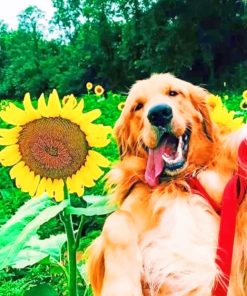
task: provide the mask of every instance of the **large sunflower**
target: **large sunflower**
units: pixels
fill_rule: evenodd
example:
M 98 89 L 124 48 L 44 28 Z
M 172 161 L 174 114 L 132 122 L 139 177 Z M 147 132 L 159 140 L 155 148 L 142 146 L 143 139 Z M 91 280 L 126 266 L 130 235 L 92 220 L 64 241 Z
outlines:
M 95 185 L 94 181 L 98 179 L 104 172 L 99 168 L 109 166 L 109 161 L 99 153 L 91 149 L 93 147 L 105 147 L 109 142 L 107 136 L 112 131 L 110 127 L 92 123 L 92 121 L 99 117 L 101 112 L 97 109 L 91 111 L 87 113 L 82 113 L 84 105 L 83 99 L 75 106 L 73 98 L 68 99 L 62 107 L 57 93 L 55 90 L 50 94 L 47 104 L 43 94 L 38 100 L 38 104 L 36 110 L 32 105 L 30 95 L 26 94 L 24 98 L 24 110 L 21 109 L 10 103 L 6 109 L 0 112 L 0 116 L 5 122 L 14 126 L 12 129 L 0 129 L 0 145 L 6 146 L 0 153 L 0 161 L 3 166 L 13 166 L 10 171 L 11 178 L 16 180 L 16 184 L 22 191 L 27 192 L 32 196 L 39 196 L 45 192 L 51 197 L 55 197 L 56 201 L 61 201 L 64 197 L 64 185 L 66 184 L 70 193 L 75 193 L 79 196 L 83 195 L 84 187 L 91 187 Z

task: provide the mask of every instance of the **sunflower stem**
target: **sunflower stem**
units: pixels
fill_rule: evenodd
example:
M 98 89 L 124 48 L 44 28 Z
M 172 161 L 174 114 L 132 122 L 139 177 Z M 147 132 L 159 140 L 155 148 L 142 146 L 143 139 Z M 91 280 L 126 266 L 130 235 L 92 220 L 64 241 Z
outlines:
M 84 217 L 82 214 L 80 222 L 78 229 L 78 230 L 76 237 L 75 242 L 76 250 L 79 246 L 80 239 L 81 237 L 81 233 L 84 225 L 85 219 L 84 221 Z
M 64 209 L 64 211 L 62 215 L 62 221 L 63 221 L 67 237 L 67 241 L 68 265 L 68 295 L 71 296 L 78 296 L 77 287 L 77 275 L 76 256 L 76 252 L 77 248 L 76 243 L 72 219 L 72 215 L 67 213 Z M 65 199 L 68 199 L 69 203 L 70 206 L 71 204 L 71 199 L 67 188 L 65 184 L 64 193 Z

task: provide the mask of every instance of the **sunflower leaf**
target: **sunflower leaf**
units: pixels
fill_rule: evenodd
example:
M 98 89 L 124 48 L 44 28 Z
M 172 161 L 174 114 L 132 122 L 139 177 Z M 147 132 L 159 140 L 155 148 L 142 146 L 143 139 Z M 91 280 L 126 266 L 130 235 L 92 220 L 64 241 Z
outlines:
M 88 204 L 97 204 L 95 203 L 100 204 L 98 203 L 103 204 L 107 204 L 105 203 L 109 202 L 109 196 L 97 195 L 86 195 L 82 197 L 84 201 L 85 200 Z
M 30 222 L 41 212 L 46 208 L 54 204 L 53 200 L 47 197 L 48 196 L 44 196 L 40 198 L 34 198 L 29 200 L 17 210 L 17 211 L 0 229 L 0 250 L 7 245 L 10 244 L 15 241 L 21 232 L 29 222 Z
M 90 206 L 86 208 L 78 207 L 72 207 L 70 206 L 66 208 L 66 213 L 70 214 L 81 215 L 89 216 L 102 215 L 106 215 L 111 213 L 116 210 L 116 206 L 112 205 L 108 205 L 104 204 L 106 205 L 102 205 L 96 206 L 97 205 Z
M 66 212 L 69 214 L 82 215 L 89 216 L 102 215 L 106 215 L 116 210 L 117 207 L 115 205 L 109 204 L 109 196 L 95 195 L 87 195 L 82 198 L 87 202 L 88 206 L 86 208 L 80 207 L 72 207 L 70 206 L 66 208 Z
M 11 266 L 15 268 L 24 268 L 32 265 L 36 263 L 49 256 L 57 260 L 59 260 L 61 254 L 60 253 L 62 247 L 66 240 L 66 234 L 60 234 L 54 235 L 46 239 L 41 240 L 38 236 L 34 236 L 25 244 L 24 248 L 20 251 L 16 257 L 12 258 Z
M 34 199 L 30 200 L 24 204 L 8 222 L 0 228 L 0 270 L 5 267 L 10 265 L 14 257 L 16 257 L 23 248 L 31 238 L 31 237 L 35 235 L 40 226 L 54 217 L 64 209 L 68 205 L 68 201 L 64 201 L 58 204 L 53 205 L 55 204 L 49 197 L 45 196 L 38 199 Z

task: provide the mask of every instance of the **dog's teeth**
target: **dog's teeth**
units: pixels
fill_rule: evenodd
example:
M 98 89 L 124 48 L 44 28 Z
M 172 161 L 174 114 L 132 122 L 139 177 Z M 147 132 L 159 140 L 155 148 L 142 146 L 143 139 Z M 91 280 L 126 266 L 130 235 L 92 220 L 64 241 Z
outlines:
M 188 135 L 186 134 L 184 134 L 183 137 L 184 142 L 186 142 L 188 139 Z

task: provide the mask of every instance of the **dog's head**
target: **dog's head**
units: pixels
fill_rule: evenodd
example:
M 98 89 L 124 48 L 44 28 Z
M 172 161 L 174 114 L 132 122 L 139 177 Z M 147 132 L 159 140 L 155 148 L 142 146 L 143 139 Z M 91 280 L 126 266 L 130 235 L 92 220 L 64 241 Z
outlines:
M 174 77 L 170 74 L 154 74 L 151 78 L 136 82 L 130 91 L 125 106 L 121 115 L 115 126 L 115 132 L 120 149 L 122 160 L 127 156 L 138 156 L 147 159 L 146 172 L 145 176 L 147 182 L 151 185 L 155 185 L 162 177 L 169 178 L 193 171 L 198 168 L 203 166 L 211 159 L 214 139 L 213 127 L 210 118 L 206 101 L 207 92 L 203 89 L 199 87 Z

